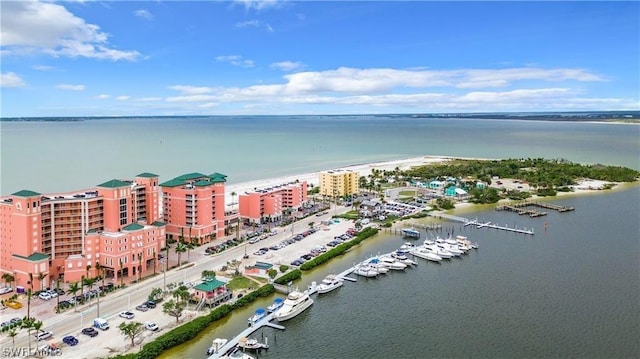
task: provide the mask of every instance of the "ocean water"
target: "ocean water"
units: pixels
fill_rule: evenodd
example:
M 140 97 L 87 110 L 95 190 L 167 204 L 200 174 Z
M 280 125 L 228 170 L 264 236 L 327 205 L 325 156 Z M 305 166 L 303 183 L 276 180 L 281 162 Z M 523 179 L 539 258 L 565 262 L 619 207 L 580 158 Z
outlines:
M 317 171 L 354 164 L 427 155 L 490 158 L 518 158 L 525 157 L 565 158 L 575 162 L 619 165 L 640 169 L 640 126 L 615 124 L 530 121 L 463 119 L 434 119 L 397 116 L 268 116 L 222 117 L 187 117 L 94 119 L 70 122 L 0 122 L 0 195 L 6 195 L 24 189 L 45 193 L 85 189 L 114 178 L 129 179 L 142 172 L 154 172 L 164 181 L 185 173 L 196 172 L 209 173 L 218 172 L 226 174 L 230 183 Z

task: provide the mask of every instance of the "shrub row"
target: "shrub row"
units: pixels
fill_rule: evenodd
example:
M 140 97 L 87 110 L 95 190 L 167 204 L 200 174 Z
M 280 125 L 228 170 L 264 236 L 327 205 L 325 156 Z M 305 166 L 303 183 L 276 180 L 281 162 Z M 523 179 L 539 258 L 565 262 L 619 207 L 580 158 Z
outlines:
M 184 343 L 194 338 L 201 332 L 214 322 L 225 317 L 234 310 L 250 304 L 258 298 L 270 295 L 275 292 L 275 287 L 269 283 L 239 299 L 234 304 L 224 304 L 216 308 L 206 315 L 198 317 L 175 328 L 152 341 L 144 345 L 140 352 L 114 356 L 112 359 L 152 359 L 157 357 L 164 351 Z
M 362 231 L 354 238 L 337 246 L 326 252 L 302 264 L 300 267 L 301 270 L 309 270 L 328 261 L 333 258 L 340 255 L 344 254 L 348 250 L 354 246 L 359 244 L 366 239 L 378 233 L 378 229 L 369 227 Z
M 274 283 L 278 284 L 285 285 L 290 282 L 300 278 L 302 277 L 302 272 L 298 269 L 296 269 L 274 280 Z

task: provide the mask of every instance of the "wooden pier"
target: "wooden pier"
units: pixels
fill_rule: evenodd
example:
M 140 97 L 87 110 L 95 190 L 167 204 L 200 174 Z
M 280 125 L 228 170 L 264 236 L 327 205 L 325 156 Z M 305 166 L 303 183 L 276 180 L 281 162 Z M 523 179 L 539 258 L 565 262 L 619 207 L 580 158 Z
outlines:
M 502 205 L 495 208 L 499 211 L 504 210 L 514 212 L 518 214 L 519 215 L 527 215 L 532 218 L 537 217 L 543 216 L 547 215 L 547 212 L 540 212 L 534 209 L 530 209 L 519 207 L 508 205 Z
M 537 207 L 541 208 L 554 210 L 561 213 L 572 211 L 576 210 L 574 207 L 566 206 L 562 206 L 544 202 L 524 201 L 522 202 L 512 203 L 510 204 L 496 207 L 496 210 L 506 210 L 513 211 L 519 214 L 528 214 L 526 213 L 520 213 L 520 211 L 527 211 L 531 213 L 533 212 L 546 214 L 546 212 L 536 212 L 535 210 L 527 209 L 525 207 Z

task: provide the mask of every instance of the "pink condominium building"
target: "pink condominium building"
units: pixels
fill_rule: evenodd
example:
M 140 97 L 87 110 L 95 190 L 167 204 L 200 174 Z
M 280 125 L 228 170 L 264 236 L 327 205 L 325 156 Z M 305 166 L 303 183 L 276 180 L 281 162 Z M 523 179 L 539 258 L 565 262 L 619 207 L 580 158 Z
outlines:
M 30 190 L 23 190 L 0 199 L 0 274 L 8 273 L 14 276 L 16 286 L 36 290 L 54 286 L 57 279 L 67 282 L 77 281 L 84 277 L 96 277 L 104 274 L 117 280 L 119 276 L 132 276 L 139 277 L 142 273 L 158 269 L 157 255 L 165 245 L 166 224 L 160 221 L 160 189 L 157 175 L 150 173 L 141 173 L 132 180 L 124 181 L 115 179 L 101 184 L 92 189 L 75 192 L 44 195 Z
M 225 226 L 225 184 L 227 176 L 219 173 L 214 173 L 210 175 L 206 175 L 199 173 L 188 173 L 161 184 L 164 210 L 163 219 L 166 224 L 166 231 L 168 239 L 177 240 L 181 238 L 187 242 L 193 241 L 199 244 L 208 243 L 213 240 L 224 236 Z
M 251 223 L 263 223 L 276 221 L 281 219 L 284 211 L 288 209 L 296 209 L 302 206 L 307 200 L 307 181 L 300 182 L 296 181 L 262 189 L 254 189 L 254 191 L 244 193 L 239 195 L 239 210 L 240 218 Z

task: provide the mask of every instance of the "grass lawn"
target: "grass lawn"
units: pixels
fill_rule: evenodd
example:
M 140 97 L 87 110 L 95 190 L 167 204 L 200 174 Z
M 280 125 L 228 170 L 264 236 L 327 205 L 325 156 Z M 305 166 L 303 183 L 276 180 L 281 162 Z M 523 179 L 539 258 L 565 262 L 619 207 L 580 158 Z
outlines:
M 244 277 L 236 277 L 231 280 L 231 281 L 227 283 L 227 288 L 231 290 L 235 290 L 246 289 L 250 287 L 254 284 L 254 282 L 248 278 Z
M 403 190 L 405 191 L 400 191 L 399 194 L 401 196 L 415 196 L 417 191 L 415 190 Z

